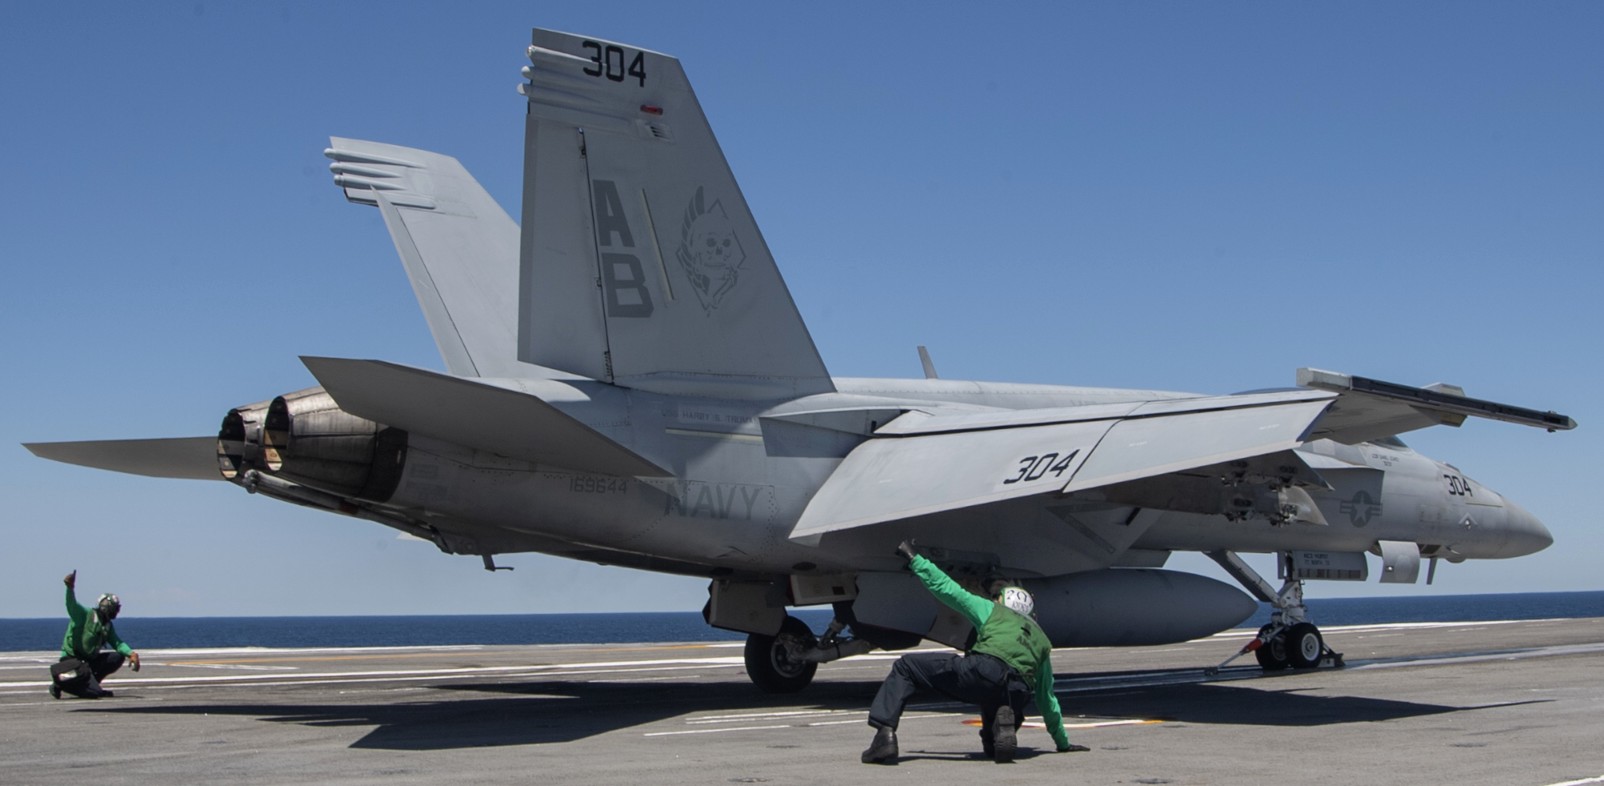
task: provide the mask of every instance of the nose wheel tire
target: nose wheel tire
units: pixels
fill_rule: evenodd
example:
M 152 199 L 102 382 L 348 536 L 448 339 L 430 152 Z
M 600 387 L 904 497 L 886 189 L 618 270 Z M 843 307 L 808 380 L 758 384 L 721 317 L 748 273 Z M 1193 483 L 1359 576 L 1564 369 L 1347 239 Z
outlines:
M 1271 638 L 1255 651 L 1255 656 L 1261 668 L 1266 672 L 1284 670 L 1290 666 L 1286 630 Z M 1260 629 L 1259 636 L 1263 635 L 1271 628 L 1267 625 Z
M 1307 622 L 1294 625 L 1285 633 L 1286 643 L 1285 649 L 1289 664 L 1295 669 L 1305 669 L 1314 668 L 1319 665 L 1324 649 L 1323 639 L 1316 626 Z
M 1254 652 L 1259 664 L 1264 671 L 1277 671 L 1289 668 L 1306 669 L 1318 667 L 1325 652 L 1323 638 L 1316 626 L 1305 622 L 1296 624 L 1271 638 Z M 1261 636 L 1270 629 L 1267 625 L 1259 631 Z
M 749 678 L 762 691 L 768 693 L 795 693 L 810 685 L 819 664 L 797 658 L 798 653 L 815 645 L 816 639 L 805 623 L 794 617 L 786 616 L 778 635 L 749 634 L 744 651 L 744 659 Z

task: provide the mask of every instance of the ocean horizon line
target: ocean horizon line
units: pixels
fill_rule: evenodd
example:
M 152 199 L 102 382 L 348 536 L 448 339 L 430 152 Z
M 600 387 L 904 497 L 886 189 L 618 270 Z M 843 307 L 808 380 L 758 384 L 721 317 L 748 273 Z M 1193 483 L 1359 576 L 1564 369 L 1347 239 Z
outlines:
M 546 612 L 475 614 L 212 616 L 202 617 L 132 617 L 117 620 L 119 635 L 133 647 L 155 649 L 239 647 L 304 647 L 589 644 L 737 641 L 747 634 L 708 626 L 699 611 L 646 612 Z M 1604 591 L 1573 591 L 1306 599 L 1311 621 L 1323 626 L 1604 617 Z M 39 651 L 59 645 L 66 620 L 62 617 L 0 618 L 0 652 Z M 814 630 L 823 630 L 834 614 L 828 606 L 795 609 L 791 613 Z M 1271 609 L 1261 602 L 1256 613 L 1233 627 L 1255 628 L 1268 622 Z
M 692 614 L 701 616 L 701 609 L 662 610 L 483 612 L 369 613 L 300 614 L 218 614 L 196 615 L 137 615 L 127 619 L 203 620 L 276 619 L 365 619 L 526 617 L 531 616 L 677 615 Z M 1333 602 L 1405 603 L 1457 599 L 1462 601 L 1477 598 L 1510 598 L 1528 596 L 1565 596 L 1604 595 L 1604 589 L 1594 590 L 1532 591 L 1489 593 L 1444 593 L 1440 594 L 1327 597 L 1306 597 L 1306 603 L 1315 605 Z M 2 616 L 0 622 L 15 622 L 57 620 L 59 616 L 39 617 L 20 617 Z M 822 613 L 830 611 L 829 604 L 803 607 L 791 607 L 793 612 Z

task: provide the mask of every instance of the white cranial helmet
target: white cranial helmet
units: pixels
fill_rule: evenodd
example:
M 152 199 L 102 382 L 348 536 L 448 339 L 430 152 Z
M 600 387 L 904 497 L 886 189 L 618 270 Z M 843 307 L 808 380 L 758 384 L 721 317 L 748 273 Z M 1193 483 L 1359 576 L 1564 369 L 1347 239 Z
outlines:
M 1032 595 L 1022 588 L 1010 586 L 1004 589 L 999 600 L 1007 608 L 1025 616 L 1031 615 L 1034 610 L 1034 603 Z

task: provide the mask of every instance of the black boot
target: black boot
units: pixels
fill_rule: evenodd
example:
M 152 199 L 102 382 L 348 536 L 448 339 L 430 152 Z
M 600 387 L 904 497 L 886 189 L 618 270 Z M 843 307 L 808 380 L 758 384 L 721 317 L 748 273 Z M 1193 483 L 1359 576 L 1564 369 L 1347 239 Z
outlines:
M 1013 761 L 1017 744 L 1017 738 L 1015 724 L 1015 714 L 1011 707 L 1004 705 L 997 710 L 992 730 L 993 734 L 993 760 L 998 763 L 1007 763 Z
M 896 764 L 898 756 L 898 747 L 895 730 L 890 727 L 883 726 L 878 728 L 876 735 L 870 746 L 861 754 L 861 761 L 865 763 Z
M 85 690 L 78 695 L 87 698 L 96 699 L 103 698 L 111 698 L 115 694 L 110 690 L 104 689 L 101 685 L 98 677 L 91 677 Z

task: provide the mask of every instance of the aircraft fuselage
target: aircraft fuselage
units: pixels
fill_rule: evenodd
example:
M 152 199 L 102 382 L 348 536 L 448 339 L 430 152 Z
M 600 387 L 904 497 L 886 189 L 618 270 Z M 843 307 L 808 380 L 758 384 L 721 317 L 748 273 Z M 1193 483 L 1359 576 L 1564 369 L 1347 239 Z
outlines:
M 1378 541 L 1417 542 L 1423 555 L 1450 559 L 1513 557 L 1538 551 L 1552 540 L 1541 524 L 1517 506 L 1453 468 L 1396 444 L 1312 442 L 1299 451 L 1326 460 L 1321 475 L 1333 488 L 1310 491 L 1328 523 L 1275 525 L 1265 520 L 1174 510 L 1138 516 L 1142 508 L 1096 493 L 1017 501 L 987 515 L 1030 525 L 1003 541 L 983 517 L 939 513 L 866 533 L 829 535 L 826 548 L 794 543 L 787 537 L 815 492 L 862 436 L 813 433 L 812 444 L 775 447 L 772 433 L 766 443 L 763 417 L 775 412 L 840 407 L 865 408 L 880 399 L 888 408 L 1059 407 L 1185 397 L 1180 393 L 930 380 L 838 380 L 840 391 L 781 404 L 662 395 L 586 381 L 521 381 L 519 386 L 664 466 L 674 477 L 644 480 L 542 466 L 414 435 L 400 483 L 384 506 L 436 528 L 442 549 L 471 554 L 536 551 L 612 564 L 715 577 L 775 577 L 789 574 L 895 570 L 899 562 L 884 545 L 915 534 L 979 562 L 991 561 L 1022 575 L 1049 576 L 1119 565 L 1147 565 L 1164 552 L 1224 549 L 1253 552 L 1299 550 L 1376 551 Z

